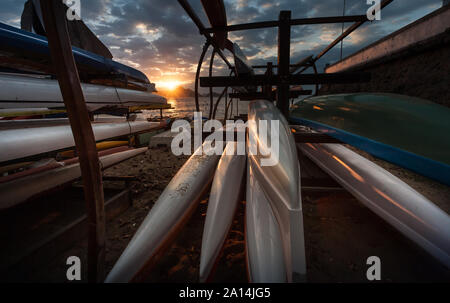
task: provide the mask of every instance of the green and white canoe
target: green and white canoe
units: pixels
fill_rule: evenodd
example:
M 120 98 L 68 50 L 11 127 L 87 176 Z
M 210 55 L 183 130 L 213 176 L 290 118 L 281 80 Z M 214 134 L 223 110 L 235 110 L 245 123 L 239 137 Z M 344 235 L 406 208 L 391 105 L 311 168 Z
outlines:
M 379 93 L 354 93 L 350 94 L 327 95 L 308 98 L 293 105 L 290 114 L 290 121 L 296 124 L 301 124 L 309 126 L 318 131 L 326 133 L 340 140 L 363 150 L 375 156 L 446 184 L 450 186 L 450 109 L 426 100 L 402 95 Z

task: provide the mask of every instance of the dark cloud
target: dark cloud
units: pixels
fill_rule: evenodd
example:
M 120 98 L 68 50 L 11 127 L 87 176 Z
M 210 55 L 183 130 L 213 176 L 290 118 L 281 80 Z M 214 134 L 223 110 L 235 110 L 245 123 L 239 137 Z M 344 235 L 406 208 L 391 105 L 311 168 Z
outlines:
M 108 47 L 110 47 L 115 59 L 136 67 L 147 73 L 150 79 L 157 82 L 169 79 L 178 79 L 184 82 L 192 82 L 204 39 L 176 0 L 82 0 L 82 18 Z M 292 10 L 292 18 L 299 18 L 342 15 L 343 0 L 225 0 L 228 23 L 234 24 L 270 20 L 277 20 L 280 10 Z M 441 6 L 441 0 L 396 0 L 383 11 L 381 21 L 366 24 L 344 41 L 344 56 L 348 55 Z M 302 26 L 291 28 L 292 48 L 291 61 L 295 62 L 309 55 L 316 54 L 341 33 L 341 24 L 329 25 Z M 229 33 L 229 37 L 240 45 L 253 64 L 264 64 L 269 61 L 276 62 L 277 29 L 262 29 Z M 19 20 L 25 0 L 0 0 L 0 21 L 19 26 Z M 368 7 L 365 0 L 346 0 L 346 14 L 365 14 Z M 340 55 L 340 47 L 335 47 L 317 63 L 322 71 L 325 64 L 337 61 Z M 209 25 L 199 0 L 189 0 L 204 24 Z M 214 74 L 228 74 L 227 70 L 222 63 L 214 69 Z

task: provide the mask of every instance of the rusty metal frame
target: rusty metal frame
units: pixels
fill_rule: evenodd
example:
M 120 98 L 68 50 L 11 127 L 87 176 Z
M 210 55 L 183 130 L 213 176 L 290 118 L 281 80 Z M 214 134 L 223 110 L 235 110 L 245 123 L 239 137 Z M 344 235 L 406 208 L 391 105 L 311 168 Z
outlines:
M 213 49 L 211 55 L 210 60 L 209 73 L 209 77 L 212 77 L 212 73 L 213 69 L 214 59 L 216 51 L 217 50 Z M 209 118 L 210 120 L 212 116 L 213 104 L 213 87 L 211 87 L 209 88 L 210 98 L 210 105 L 209 114 Z
M 195 99 L 196 111 L 198 112 L 200 111 L 199 100 L 199 94 L 198 90 L 199 84 L 199 80 L 201 69 L 204 59 L 204 58 L 209 47 L 211 45 L 209 41 L 207 40 L 204 45 L 203 48 L 202 53 L 201 53 L 197 67 L 194 90 L 195 90 Z
M 335 74 L 330 77 L 318 73 L 317 68 L 315 63 L 332 48 L 368 20 L 366 15 L 327 17 L 296 19 L 291 19 L 290 15 L 291 11 L 281 11 L 277 21 L 269 21 L 250 23 L 232 25 L 220 27 L 205 28 L 201 21 L 189 4 L 187 0 L 178 0 L 189 16 L 197 26 L 200 32 L 214 47 L 218 46 L 210 35 L 212 33 L 219 33 L 242 30 L 258 29 L 272 27 L 278 27 L 278 61 L 276 66 L 278 69 L 278 75 L 269 77 L 265 80 L 258 76 L 247 79 L 243 82 L 241 76 L 238 81 L 234 80 L 230 77 L 210 77 L 211 82 L 204 78 L 200 79 L 201 86 L 225 86 L 252 84 L 267 85 L 266 90 L 273 85 L 277 85 L 277 105 L 281 112 L 287 117 L 289 109 L 289 84 L 316 84 L 316 94 L 318 93 L 319 83 L 346 81 L 354 81 L 355 77 L 347 75 L 340 80 L 332 76 L 342 76 L 339 74 Z M 306 62 L 303 60 L 296 64 L 290 64 L 290 36 L 291 26 L 311 24 L 342 23 L 345 22 L 355 22 L 336 39 L 331 43 L 315 57 L 307 58 Z M 313 77 L 301 79 L 295 77 L 307 70 L 311 66 L 314 71 Z M 394 0 L 383 0 L 381 4 L 382 9 Z M 367 75 L 363 75 L 361 79 L 356 80 L 363 81 L 371 78 Z M 257 68 L 265 68 L 265 66 L 254 66 Z M 303 67 L 300 71 L 296 73 L 296 69 Z M 211 83 L 216 81 L 215 85 Z M 198 83 L 197 77 L 195 82 Z
M 367 20 L 367 15 L 350 15 L 348 16 L 324 17 L 293 19 L 289 21 L 289 26 L 320 24 L 340 23 L 345 22 L 358 22 L 362 21 Z M 220 27 L 206 28 L 201 30 L 201 33 L 212 33 L 238 31 L 264 28 L 279 27 L 281 23 L 278 19 L 274 21 L 268 21 L 249 23 L 230 25 L 224 27 Z
M 217 42 L 209 33 L 205 32 L 205 27 L 200 19 L 196 14 L 190 5 L 187 0 L 178 0 L 179 3 L 183 8 L 192 20 L 199 30 L 202 35 L 206 38 L 206 41 L 201 54 L 199 60 L 197 67 L 195 82 L 195 97 L 196 111 L 200 113 L 199 96 L 199 91 L 198 87 L 200 74 L 202 65 L 207 51 L 210 46 L 212 46 L 213 50 L 211 54 L 209 70 L 209 75 L 211 78 L 215 56 L 217 53 L 228 67 L 229 69 L 233 69 L 233 67 L 221 50 L 220 46 Z M 210 93 L 210 99 L 209 120 L 215 115 L 215 110 L 213 114 L 213 88 L 211 87 L 209 91 Z M 217 103 L 221 100 L 219 99 Z
M 51 60 L 56 73 L 72 130 L 76 147 L 79 154 L 81 172 L 85 199 L 87 210 L 88 232 L 88 281 L 93 282 L 99 282 L 103 280 L 104 276 L 105 246 L 105 215 L 103 186 L 99 160 L 89 114 L 86 105 L 75 61 L 73 56 L 71 43 L 67 27 L 66 12 L 62 1 L 40 0 L 51 56 Z

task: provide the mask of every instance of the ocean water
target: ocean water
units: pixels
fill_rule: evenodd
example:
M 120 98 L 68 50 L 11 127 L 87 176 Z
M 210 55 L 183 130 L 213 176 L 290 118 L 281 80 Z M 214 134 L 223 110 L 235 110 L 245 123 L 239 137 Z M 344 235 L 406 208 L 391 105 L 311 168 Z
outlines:
M 163 115 L 166 116 L 176 117 L 180 118 L 185 117 L 192 117 L 195 110 L 195 98 L 190 97 L 188 98 L 178 98 L 168 99 L 168 103 L 171 104 L 172 109 L 163 110 Z M 246 114 L 248 107 L 248 102 L 244 101 L 233 100 L 233 116 L 240 114 Z M 200 109 L 204 118 L 209 116 L 209 107 L 210 101 L 209 97 L 200 97 L 199 99 Z M 218 119 L 223 119 L 225 112 L 224 100 L 223 98 L 217 108 L 216 117 Z M 147 118 L 159 117 L 160 113 L 159 110 L 144 110 L 142 115 Z M 217 98 L 218 97 L 214 97 L 213 102 L 216 102 Z M 232 109 L 230 104 L 229 111 Z M 239 109 L 236 107 L 239 103 Z

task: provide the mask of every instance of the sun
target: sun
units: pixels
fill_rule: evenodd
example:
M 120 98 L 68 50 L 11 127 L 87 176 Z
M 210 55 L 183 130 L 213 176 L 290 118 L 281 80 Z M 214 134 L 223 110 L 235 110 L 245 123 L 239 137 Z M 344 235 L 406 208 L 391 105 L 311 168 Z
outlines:
M 182 82 L 174 80 L 170 80 L 168 81 L 164 81 L 157 84 L 158 86 L 168 90 L 173 90 L 177 88 L 181 83 Z

